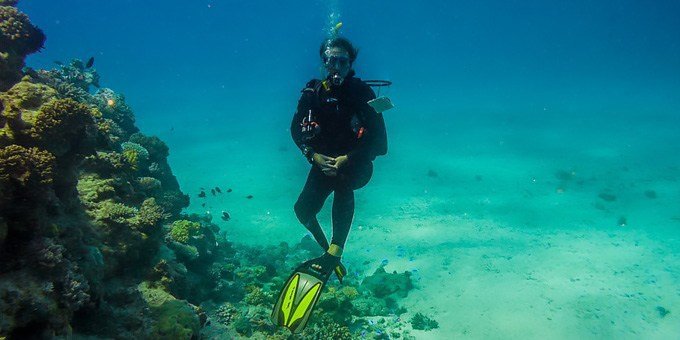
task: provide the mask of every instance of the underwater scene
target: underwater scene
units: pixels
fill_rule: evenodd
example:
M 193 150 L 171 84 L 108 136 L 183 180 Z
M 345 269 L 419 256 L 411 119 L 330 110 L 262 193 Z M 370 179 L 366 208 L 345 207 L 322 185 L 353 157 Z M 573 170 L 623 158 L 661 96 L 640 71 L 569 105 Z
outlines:
M 680 339 L 680 21 L 680 1 L 498 1 L 362 1 L 350 0 L 264 1 L 213 0 L 173 1 L 0 0 L 0 340 L 32 339 Z

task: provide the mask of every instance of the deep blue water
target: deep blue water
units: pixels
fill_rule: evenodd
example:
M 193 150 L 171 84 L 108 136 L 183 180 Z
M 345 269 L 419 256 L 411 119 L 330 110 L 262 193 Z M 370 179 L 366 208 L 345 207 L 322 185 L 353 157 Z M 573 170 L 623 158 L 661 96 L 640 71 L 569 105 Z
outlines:
M 475 171 L 504 171 L 509 163 L 530 160 L 520 172 L 527 176 L 541 165 L 547 172 L 570 168 L 602 173 L 634 169 L 628 183 L 606 184 L 623 188 L 647 179 L 676 178 L 680 157 L 680 3 L 671 0 L 645 3 L 638 1 L 464 1 L 460 2 L 438 1 L 298 1 L 294 2 L 212 1 L 118 1 L 114 2 L 33 0 L 20 2 L 20 7 L 48 36 L 44 50 L 27 58 L 27 66 L 50 68 L 55 60 L 95 57 L 95 66 L 102 78 L 101 84 L 125 95 L 135 112 L 138 126 L 146 133 L 160 135 L 172 148 L 170 161 L 183 189 L 190 193 L 207 184 L 204 179 L 247 183 L 253 188 L 260 186 L 280 202 L 260 201 L 261 210 L 278 206 L 288 228 L 301 232 L 289 208 L 304 180 L 305 162 L 300 164 L 287 130 L 301 87 L 311 78 L 320 76 L 318 48 L 332 23 L 343 21 L 341 32 L 361 48 L 355 67 L 360 78 L 391 79 L 395 84 L 386 91 L 398 107 L 386 113 L 390 148 L 386 168 L 377 172 L 388 175 L 392 169 L 404 169 L 418 177 L 428 166 L 446 171 L 463 156 L 472 161 L 485 157 L 494 161 Z M 375 191 L 394 194 L 391 187 L 379 184 L 399 181 L 398 176 L 375 176 Z M 677 215 L 677 209 L 661 208 L 664 218 Z M 571 210 L 541 211 L 551 217 Z M 273 178 L 279 185 L 265 189 Z M 488 194 L 482 191 L 462 195 Z
M 286 116 L 293 108 L 299 88 L 310 78 L 318 75 L 318 46 L 328 26 L 329 13 L 339 13 L 344 26 L 342 32 L 362 50 L 355 67 L 363 78 L 389 78 L 395 82 L 390 95 L 411 117 L 421 118 L 423 109 L 444 119 L 456 116 L 487 114 L 541 119 L 580 115 L 615 120 L 623 116 L 677 118 L 680 106 L 680 4 L 676 1 L 568 1 L 427 1 L 293 1 L 117 1 L 113 2 L 25 0 L 19 5 L 49 37 L 43 52 L 28 58 L 28 66 L 51 67 L 53 61 L 96 56 L 96 67 L 103 79 L 102 85 L 126 94 L 143 128 L 160 129 L 158 116 L 180 122 L 187 119 L 187 111 L 210 117 L 240 116 L 247 112 L 273 117 Z M 282 113 L 279 107 L 291 107 Z

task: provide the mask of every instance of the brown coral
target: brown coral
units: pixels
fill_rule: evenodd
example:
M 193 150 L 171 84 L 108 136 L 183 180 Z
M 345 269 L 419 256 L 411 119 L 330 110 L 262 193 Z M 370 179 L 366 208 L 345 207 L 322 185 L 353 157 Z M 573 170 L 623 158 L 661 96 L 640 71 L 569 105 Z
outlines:
M 6 92 L 0 92 L 0 145 L 8 145 L 16 142 L 16 137 L 21 135 L 34 123 L 39 110 L 42 105 L 52 100 L 56 97 L 56 91 L 50 87 L 42 84 L 37 84 L 33 83 L 31 78 L 26 77 Z
M 27 148 L 17 145 L 11 145 L 0 149 L 0 182 L 3 187 L 15 183 L 23 187 L 34 185 L 42 186 L 51 184 L 53 179 L 52 169 L 56 158 L 49 152 L 35 148 Z
M 12 209 L 16 210 L 17 205 L 8 203 L 15 200 L 19 200 L 19 196 L 24 197 L 21 201 L 33 204 L 39 204 L 40 198 L 45 198 L 53 192 L 50 187 L 53 181 L 53 169 L 55 161 L 55 157 L 48 152 L 37 148 L 27 148 L 17 145 L 10 145 L 6 147 L 0 147 L 0 216 L 7 209 Z M 30 197 L 29 201 L 24 198 Z
M 141 206 L 134 222 L 134 226 L 138 228 L 144 228 L 153 227 L 157 225 L 161 221 L 165 218 L 165 215 L 162 208 L 157 204 L 154 198 L 148 198 L 143 202 Z
M 24 65 L 24 58 L 29 54 L 38 51 L 43 45 L 46 37 L 40 29 L 31 24 L 27 16 L 11 6 L 0 6 L 0 91 L 8 90 L 15 83 L 21 79 L 21 69 Z
M 64 154 L 83 145 L 85 140 L 89 137 L 94 137 L 94 131 L 97 131 L 94 122 L 90 109 L 85 105 L 70 99 L 57 99 L 49 102 L 41 107 L 36 117 L 35 124 L 31 127 L 30 136 L 36 140 L 47 149 L 59 156 Z

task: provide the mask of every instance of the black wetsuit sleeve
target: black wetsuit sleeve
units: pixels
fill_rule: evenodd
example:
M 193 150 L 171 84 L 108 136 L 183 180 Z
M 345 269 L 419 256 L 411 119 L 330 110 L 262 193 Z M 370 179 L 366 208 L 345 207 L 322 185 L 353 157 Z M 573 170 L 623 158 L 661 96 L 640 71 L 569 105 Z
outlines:
M 387 137 L 385 125 L 382 113 L 376 112 L 367 102 L 376 98 L 375 94 L 369 86 L 365 85 L 361 92 L 357 102 L 359 113 L 365 127 L 365 131 L 355 149 L 348 153 L 348 158 L 353 161 L 372 161 L 378 156 L 387 154 Z
M 311 82 L 302 90 L 302 94 L 298 102 L 296 110 L 291 122 L 290 130 L 292 139 L 299 149 L 304 152 L 305 147 L 312 147 L 304 143 L 303 136 L 300 124 L 309 111 L 312 107 L 314 98 L 314 93 L 313 82 Z

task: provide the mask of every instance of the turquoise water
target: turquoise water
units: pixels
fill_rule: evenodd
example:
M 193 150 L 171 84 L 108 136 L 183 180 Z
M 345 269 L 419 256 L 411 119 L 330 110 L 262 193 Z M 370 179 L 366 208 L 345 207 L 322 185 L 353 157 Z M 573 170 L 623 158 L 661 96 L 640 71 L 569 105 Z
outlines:
M 307 80 L 319 76 L 318 47 L 332 19 L 344 22 L 341 32 L 361 49 L 355 68 L 361 78 L 389 79 L 395 83 L 387 92 L 397 107 L 385 113 L 390 151 L 378 159 L 371 184 L 357 192 L 357 209 L 345 256 L 350 269 L 368 273 L 387 258 L 389 271 L 416 270 L 418 287 L 402 302 L 410 311 L 426 313 L 439 321 L 439 329 L 413 332 L 417 338 L 676 338 L 680 332 L 680 269 L 680 34 L 680 5 L 674 1 L 639 2 L 635 1 L 511 1 L 422 2 L 336 1 L 292 2 L 202 1 L 107 1 L 23 1 L 18 5 L 48 37 L 44 50 L 27 58 L 28 67 L 54 68 L 53 61 L 93 57 L 103 85 L 125 94 L 142 131 L 161 137 L 170 147 L 170 163 L 183 191 L 192 197 L 187 211 L 210 215 L 229 210 L 230 222 L 216 221 L 234 242 L 261 245 L 296 242 L 306 233 L 291 209 L 304 183 L 308 166 L 290 139 L 288 128 L 300 91 Z M 199 187 L 233 188 L 233 194 L 198 199 Z M 319 217 L 323 226 L 329 225 L 330 201 Z M 671 311 L 666 316 L 658 312 L 658 306 Z

